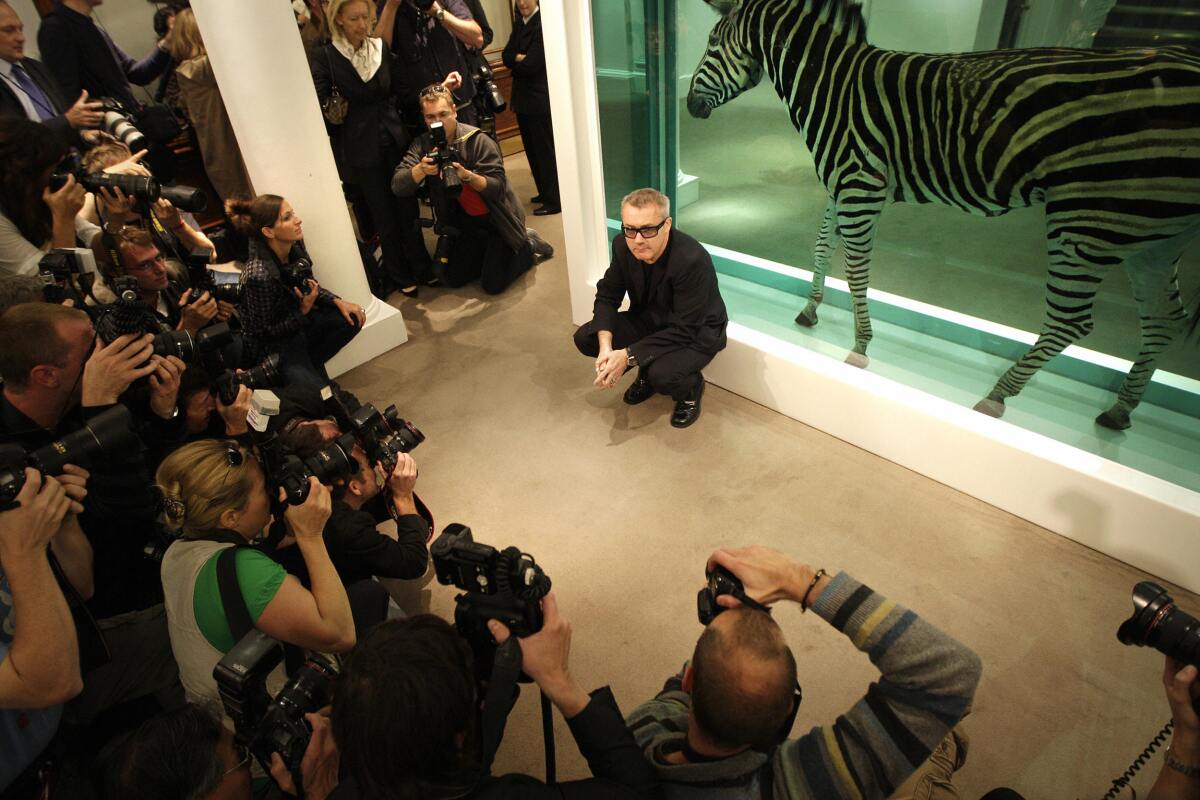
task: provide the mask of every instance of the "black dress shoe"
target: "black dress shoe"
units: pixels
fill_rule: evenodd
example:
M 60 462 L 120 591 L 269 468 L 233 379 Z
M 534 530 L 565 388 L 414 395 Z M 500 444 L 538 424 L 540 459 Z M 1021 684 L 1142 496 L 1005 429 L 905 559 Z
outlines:
M 534 204 L 539 204 L 543 202 L 543 197 L 539 194 L 530 198 L 530 202 Z
M 701 412 L 701 398 L 704 392 L 705 382 L 701 376 L 698 386 L 686 400 L 677 401 L 670 422 L 673 427 L 680 428 L 686 428 L 697 420 Z
M 537 216 L 556 215 L 561 213 L 561 207 L 557 204 L 553 205 L 545 205 L 534 210 L 533 214 Z
M 411 298 L 417 298 L 419 294 L 419 288 L 415 285 L 407 289 L 403 288 L 399 288 L 399 292 L 406 297 Z
M 628 387 L 623 396 L 624 403 L 631 405 L 636 405 L 641 403 L 653 396 L 655 392 L 649 381 L 639 371 L 639 375 L 632 384 Z

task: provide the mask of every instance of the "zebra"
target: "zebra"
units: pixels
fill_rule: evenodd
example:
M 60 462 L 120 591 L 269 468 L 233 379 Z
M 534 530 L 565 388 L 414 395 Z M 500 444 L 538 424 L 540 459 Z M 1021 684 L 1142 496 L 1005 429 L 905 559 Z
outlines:
M 1037 341 L 999 380 L 974 409 L 998 418 L 1040 367 L 1093 329 L 1092 306 L 1099 282 L 1112 268 L 1125 267 L 1140 318 L 1140 352 L 1119 389 L 1115 404 L 1096 418 L 1098 424 L 1116 430 L 1126 429 L 1155 369 L 1156 358 L 1188 325 L 1178 281 L 1178 263 L 1184 249 L 1200 229 L 1200 53 L 1183 47 L 1131 50 L 1036 49 L 936 55 L 888 51 L 868 44 L 861 9 L 849 0 L 705 0 L 721 14 L 691 81 L 686 107 L 700 119 L 768 76 L 813 156 L 818 176 L 829 195 L 814 254 L 814 273 L 807 304 L 795 319 L 799 325 L 815 325 L 831 254 L 844 243 L 856 341 L 846 362 L 864 367 L 872 331 L 866 302 L 873 237 L 883 208 L 889 200 L 942 204 L 990 217 L 1035 204 L 1045 204 L 1049 264 L 1045 316 Z

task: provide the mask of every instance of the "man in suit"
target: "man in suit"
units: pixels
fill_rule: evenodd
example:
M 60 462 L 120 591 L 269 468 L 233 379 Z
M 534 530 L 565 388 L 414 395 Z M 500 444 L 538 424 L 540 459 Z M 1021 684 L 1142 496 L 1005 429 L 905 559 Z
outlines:
M 503 60 L 513 73 L 512 107 L 515 112 L 538 195 L 533 200 L 543 205 L 532 213 L 539 216 L 557 214 L 561 211 L 548 84 L 540 14 L 537 0 L 516 0 L 516 14 L 513 31 L 503 52 Z
M 15 10 L 4 1 L 0 0 L 0 116 L 17 116 L 43 123 L 52 130 L 68 145 L 80 143 L 80 130 L 96 128 L 103 120 L 100 102 L 89 101 L 87 92 L 83 91 L 74 104 L 69 106 L 54 78 L 41 62 L 24 56 L 25 34 L 23 24 Z
M 573 339 L 582 354 L 595 358 L 596 386 L 611 389 L 629 367 L 639 367 L 638 377 L 624 394 L 624 402 L 631 405 L 642 403 L 656 393 L 670 394 L 676 403 L 670 424 L 681 429 L 694 423 L 699 416 L 705 381 L 700 371 L 726 344 L 725 330 L 728 320 L 711 257 L 695 239 L 673 229 L 667 196 L 647 187 L 628 194 L 621 203 L 622 233 L 614 239 L 612 262 L 597 286 L 593 320 L 578 328 Z M 618 310 L 628 292 L 631 308 L 624 313 Z

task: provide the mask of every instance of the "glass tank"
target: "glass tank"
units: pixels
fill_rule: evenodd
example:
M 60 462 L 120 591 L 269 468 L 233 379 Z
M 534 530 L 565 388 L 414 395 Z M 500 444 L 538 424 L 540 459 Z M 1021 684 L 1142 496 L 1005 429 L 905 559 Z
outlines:
M 1112 0 L 846 2 L 842 0 L 725 0 L 606 0 L 592 4 L 607 209 L 615 222 L 623 194 L 649 184 L 669 194 L 676 226 L 711 247 L 731 320 L 836 357 L 1180 485 L 1200 491 L 1200 341 L 1183 336 L 1181 320 L 1200 305 L 1200 11 L 1191 3 L 1117 4 Z M 821 305 L 809 305 L 818 238 L 832 196 L 835 243 Z M 866 345 L 845 283 L 849 251 L 856 285 L 869 282 L 871 337 Z M 885 52 L 959 56 L 953 59 L 910 58 Z M 1153 380 L 1144 380 L 1150 355 L 1157 360 Z M 1149 322 L 1142 342 L 1138 299 Z M 1178 290 L 1169 278 L 1177 257 Z M 1026 355 L 1040 333 L 1039 352 Z

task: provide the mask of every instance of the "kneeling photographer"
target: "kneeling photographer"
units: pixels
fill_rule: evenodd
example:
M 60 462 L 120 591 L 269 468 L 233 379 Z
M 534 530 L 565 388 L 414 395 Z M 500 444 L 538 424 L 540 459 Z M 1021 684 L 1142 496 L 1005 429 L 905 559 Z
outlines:
M 440 235 L 434 267 L 443 271 L 441 277 L 450 287 L 458 287 L 478 278 L 485 293 L 499 294 L 538 260 L 553 255 L 552 247 L 526 226 L 523 209 L 508 181 L 499 147 L 493 139 L 472 126 L 458 122 L 451 93 L 438 83 L 421 91 L 420 104 L 429 132 L 416 139 L 396 170 L 391 188 L 398 196 L 413 196 L 423 185 L 428 186 L 434 214 L 434 229 Z
M 243 365 L 255 364 L 271 353 L 278 353 L 281 359 L 281 369 L 289 384 L 301 385 L 317 392 L 330 382 L 324 364 L 354 338 L 365 323 L 365 311 L 361 306 L 338 297 L 320 286 L 313 276 L 312 265 L 303 244 L 302 221 L 289 202 L 277 195 L 261 195 L 251 200 L 227 200 L 226 208 L 236 229 L 249 240 L 249 255 L 242 273 L 243 300 L 240 308 L 244 338 Z
M 415 460 L 409 453 L 397 453 L 391 470 L 381 461 L 372 463 L 360 444 L 354 443 L 351 454 L 357 468 L 356 474 L 332 486 L 332 512 L 324 532 L 326 545 L 332 562 L 346 586 L 374 577 L 413 579 L 421 577 L 427 569 L 430 523 L 419 514 L 414 491 L 418 472 Z M 306 425 L 297 427 L 284 437 L 285 447 L 302 459 L 315 458 L 328 444 L 318 427 Z M 274 557 L 305 584 L 309 575 L 294 548 L 286 547 L 275 552 Z M 396 520 L 395 538 L 377 527 L 388 519 Z
M 212 669 L 251 627 L 299 648 L 342 653 L 354 646 L 355 632 L 348 598 L 326 550 L 322 533 L 330 512 L 330 493 L 314 478 L 309 478 L 303 502 L 284 506 L 282 517 L 302 556 L 311 579 L 311 592 L 264 554 L 251 547 L 262 539 L 273 517 L 265 472 L 249 449 L 228 440 L 204 440 L 187 444 L 164 459 L 155 476 L 163 496 L 163 509 L 170 522 L 180 527 L 183 536 L 171 544 L 163 558 L 161 573 L 171 643 L 189 699 L 217 702 L 220 698 Z

